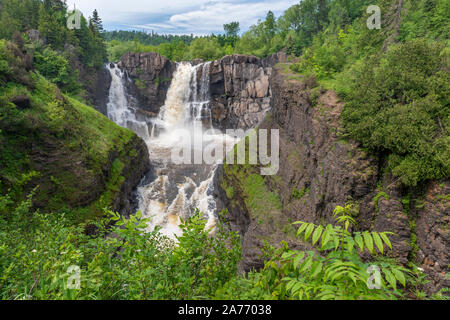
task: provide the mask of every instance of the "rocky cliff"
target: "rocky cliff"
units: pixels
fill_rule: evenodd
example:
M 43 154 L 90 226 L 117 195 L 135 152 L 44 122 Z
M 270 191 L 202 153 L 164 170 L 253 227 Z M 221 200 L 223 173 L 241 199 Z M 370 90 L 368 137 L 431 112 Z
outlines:
M 253 127 L 260 123 L 271 106 L 272 95 L 269 82 L 272 71 L 272 66 L 279 62 L 283 62 L 287 59 L 285 54 L 279 53 L 264 59 L 260 59 L 254 56 L 240 55 L 234 55 L 226 56 L 219 60 L 211 62 L 210 71 L 211 110 L 215 127 L 223 129 L 233 129 L 237 128 L 248 129 Z M 136 98 L 136 107 L 150 116 L 156 116 L 164 102 L 176 67 L 175 63 L 156 53 L 128 53 L 121 58 L 118 66 L 125 71 L 130 80 L 127 84 L 130 95 Z M 194 65 L 204 62 L 201 60 L 191 61 Z M 199 77 L 201 77 L 201 69 L 199 69 Z
M 272 73 L 272 66 L 279 62 L 284 62 L 286 59 L 286 54 L 280 53 L 272 56 L 266 59 L 262 60 L 254 56 L 240 55 L 236 55 L 226 56 L 220 60 L 212 62 L 210 70 L 210 77 L 212 101 L 212 108 L 213 122 L 217 128 L 226 129 L 237 129 L 235 128 L 247 129 L 255 127 L 263 120 L 265 115 L 271 107 L 272 94 L 269 81 Z
M 431 294 L 441 287 L 450 285 L 444 274 L 449 271 L 450 232 L 448 225 L 450 220 L 449 181 L 431 182 L 423 186 L 423 192 L 416 194 L 403 189 L 394 178 L 382 172 L 383 164 L 381 160 L 367 153 L 358 143 L 343 138 L 340 115 L 344 105 L 334 92 L 319 88 L 313 78 L 308 79 L 288 74 L 288 69 L 279 64 L 273 71 L 270 79 L 273 107 L 259 128 L 280 129 L 280 169 L 277 175 L 258 178 L 259 169 L 251 166 L 235 166 L 225 165 L 218 171 L 216 182 L 217 197 L 221 208 L 227 208 L 229 212 L 227 219 L 233 229 L 239 231 L 243 237 L 243 260 L 240 267 L 245 271 L 263 266 L 264 257 L 260 250 L 266 241 L 277 246 L 282 239 L 292 247 L 304 248 L 308 246 L 295 238 L 295 232 L 289 224 L 295 221 L 304 221 L 319 224 L 333 223 L 333 209 L 350 201 L 355 204 L 357 225 L 354 230 L 391 231 L 396 234 L 391 238 L 393 246 L 392 256 L 405 265 L 413 263 L 424 269 L 431 281 L 426 289 Z
M 132 81 L 127 82 L 128 90 L 131 96 L 136 97 L 136 107 L 141 110 L 146 111 L 151 116 L 156 116 L 159 112 L 160 108 L 164 105 L 165 99 L 172 80 L 172 76 L 176 69 L 176 64 L 162 56 L 156 53 L 129 53 L 123 56 L 118 64 L 121 69 L 125 70 L 127 75 Z

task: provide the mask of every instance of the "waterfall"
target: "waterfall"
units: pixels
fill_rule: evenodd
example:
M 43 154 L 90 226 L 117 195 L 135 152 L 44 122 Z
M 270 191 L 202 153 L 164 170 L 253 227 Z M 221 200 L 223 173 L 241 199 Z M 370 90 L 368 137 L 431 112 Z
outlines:
M 214 232 L 216 223 L 216 205 L 213 195 L 213 179 L 217 165 L 175 165 L 170 161 L 172 148 L 179 146 L 184 137 L 179 134 L 176 129 L 185 128 L 193 132 L 198 129 L 203 132 L 207 129 L 212 129 L 212 123 L 210 105 L 210 62 L 193 66 L 188 62 L 178 64 L 164 104 L 158 116 L 145 122 L 137 120 L 136 113 L 129 105 L 124 84 L 124 74 L 118 67 L 108 67 L 112 77 L 112 82 L 109 96 L 108 113 L 109 118 L 118 124 L 134 131 L 145 140 L 149 149 L 150 159 L 155 169 L 157 178 L 153 181 L 138 188 L 139 208 L 145 217 L 151 219 L 147 229 L 149 232 L 159 227 L 161 233 L 175 240 L 181 233 L 180 225 L 181 219 L 185 219 L 192 215 L 194 209 L 199 209 L 208 220 L 207 229 Z M 225 142 L 222 135 L 212 133 L 204 138 L 209 143 L 216 143 L 222 146 Z
M 150 138 L 147 122 L 138 121 L 136 117 L 136 111 L 129 106 L 128 100 L 124 84 L 124 73 L 115 64 L 114 67 L 108 66 L 112 79 L 109 94 L 109 101 L 107 105 L 107 114 L 110 119 L 120 126 L 127 128 L 133 131 L 145 141 L 149 140 Z

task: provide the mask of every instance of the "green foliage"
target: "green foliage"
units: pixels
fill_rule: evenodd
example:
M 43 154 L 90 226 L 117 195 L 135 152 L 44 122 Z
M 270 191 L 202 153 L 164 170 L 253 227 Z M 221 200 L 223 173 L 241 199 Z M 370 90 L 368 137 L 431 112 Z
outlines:
M 144 45 L 153 46 L 159 46 L 160 44 L 177 42 L 179 40 L 183 41 L 187 46 L 196 38 L 192 35 L 179 35 L 163 34 L 161 35 L 154 32 L 148 33 L 142 31 L 130 30 L 132 31 L 118 30 L 112 31 L 104 31 L 103 35 L 106 41 L 111 42 L 131 42 L 135 40 Z
M 303 199 L 302 198 L 307 194 L 309 194 L 310 190 L 309 188 L 302 187 L 300 190 L 296 188 L 295 187 L 292 191 L 291 197 L 297 200 Z
M 391 198 L 385 192 L 381 191 L 374 197 L 373 201 L 375 206 L 375 209 L 378 214 L 379 212 L 379 200 L 382 198 L 386 199 L 384 200 L 388 200 Z
M 182 224 L 183 235 L 178 238 L 176 243 L 160 235 L 157 230 L 150 233 L 142 233 L 148 222 L 139 213 L 129 218 L 122 217 L 110 211 L 109 218 L 95 223 L 96 236 L 89 236 L 84 233 L 85 225 L 72 225 L 68 217 L 69 213 L 40 214 L 32 211 L 31 195 L 26 200 L 14 206 L 7 196 L 0 198 L 0 273 L 0 299 L 48 299 L 52 300 L 67 299 L 101 299 L 105 300 L 142 299 L 203 299 L 213 296 L 216 290 L 235 275 L 237 262 L 240 258 L 240 242 L 238 236 L 220 227 L 216 235 L 212 238 L 205 229 L 205 222 L 198 213 Z M 80 289 L 71 289 L 68 284 L 72 275 L 69 271 L 69 266 L 78 266 L 80 270 Z
M 363 262 L 356 251 L 368 251 L 372 256 L 376 250 L 383 254 L 386 246 L 391 249 L 391 244 L 388 237 L 389 232 L 351 232 L 351 225 L 355 223 L 351 215 L 353 208 L 349 205 L 345 207 L 336 207 L 334 214 L 338 226 L 329 225 L 325 227 L 303 222 L 294 223 L 301 224 L 296 235 L 309 242 L 320 252 L 290 250 L 286 244 L 273 255 L 261 272 L 253 272 L 249 274 L 248 279 L 235 279 L 219 290 L 217 294 L 217 298 L 240 299 L 251 299 L 255 297 L 267 299 L 333 300 L 352 299 L 356 300 L 367 299 L 396 299 L 404 297 L 404 292 L 400 287 L 405 288 L 412 279 L 409 271 L 388 261 L 381 261 L 376 264 L 380 271 L 380 289 L 370 289 L 368 285 L 371 281 L 367 270 L 371 266 L 371 262 Z
M 236 52 L 238 53 L 255 55 L 259 57 L 265 57 L 269 55 L 282 49 L 282 44 L 280 38 L 276 36 L 274 18 L 273 13 L 269 12 L 267 16 L 265 21 L 260 21 L 255 25 L 251 26 L 250 30 L 243 34 L 241 38 L 236 45 Z
M 232 186 L 228 188 L 227 187 L 225 191 L 226 191 L 227 198 L 231 200 L 234 198 L 234 189 Z
M 393 46 L 382 56 L 367 62 L 357 74 L 343 116 L 345 126 L 353 138 L 357 139 L 374 151 L 381 151 L 389 154 L 389 168 L 405 185 L 415 186 L 422 181 L 450 176 L 449 135 L 450 113 L 449 98 L 450 79 L 447 71 L 448 65 L 448 55 L 441 45 L 423 40 L 413 40 L 399 45 Z
M 149 222 L 138 213 L 128 218 L 109 211 L 109 218 L 91 224 L 89 228 L 95 231 L 95 235 L 85 235 L 86 224 L 73 225 L 70 218 L 71 212 L 41 214 L 32 210 L 32 194 L 20 203 L 14 203 L 9 194 L 0 197 L 0 251 L 2 255 L 0 262 L 0 298 L 5 299 L 169 299 L 324 299 L 395 299 L 403 297 L 403 287 L 415 282 L 410 272 L 388 260 L 379 260 L 376 264 L 381 272 L 380 289 L 369 289 L 367 285 L 369 275 L 366 271 L 372 262 L 362 262 L 356 250 L 383 253 L 385 248 L 392 248 L 387 233 L 365 232 L 350 232 L 354 220 L 350 215 L 353 210 L 350 206 L 336 208 L 335 215 L 338 226 L 329 225 L 325 227 L 301 222 L 297 235 L 317 248 L 319 253 L 290 250 L 285 243 L 279 250 L 267 248 L 267 253 L 271 258 L 260 272 L 250 272 L 247 277 L 237 275 L 237 263 L 241 257 L 240 240 L 237 234 L 227 231 L 220 223 L 216 235 L 210 236 L 205 228 L 206 222 L 198 211 L 195 215 L 181 224 L 183 234 L 174 242 L 159 234 L 158 229 L 152 232 L 142 232 Z M 72 289 L 68 286 L 73 275 L 69 272 L 71 266 L 77 266 L 80 271 L 80 289 Z
M 387 160 L 388 169 L 406 186 L 415 186 L 427 180 L 448 177 L 450 173 L 449 137 L 448 132 L 450 108 L 448 100 L 450 83 L 448 73 L 448 1 L 433 0 L 403 2 L 401 21 L 396 19 L 396 2 L 392 0 L 379 1 L 386 24 L 381 31 L 369 30 L 366 26 L 367 15 L 364 10 L 370 1 L 335 0 L 328 3 L 328 22 L 323 23 L 320 31 L 310 33 L 310 41 L 305 42 L 299 38 L 301 33 L 294 31 L 303 28 L 314 30 L 301 13 L 301 5 L 291 7 L 278 21 L 287 51 L 301 56 L 289 67 L 293 71 L 307 76 L 313 74 L 328 88 L 336 90 L 346 103 L 342 116 L 346 130 L 350 137 L 361 142 L 372 152 Z M 314 2 L 304 2 L 304 10 Z
M 88 214 L 80 214 L 77 219 L 82 220 L 89 216 L 101 215 L 104 207 L 112 205 L 122 183 L 121 172 L 117 172 L 114 160 L 126 165 L 131 161 L 130 153 L 135 135 L 130 131 L 117 126 L 92 108 L 61 94 L 59 89 L 40 75 L 27 72 L 19 65 L 18 69 L 28 78 L 31 84 L 27 86 L 20 83 L 12 82 L 19 73 L 7 75 L 8 85 L 0 88 L 0 143 L 1 147 L 0 158 L 2 165 L 0 169 L 0 193 L 5 194 L 10 189 L 14 190 L 13 201 L 21 201 L 31 186 L 39 185 L 34 198 L 46 212 L 58 210 L 64 207 L 73 208 L 89 206 Z M 30 101 L 29 109 L 21 110 L 10 101 L 19 95 L 27 97 Z M 0 41 L 0 66 L 6 53 L 6 61 L 11 61 L 11 50 L 1 50 L 12 44 Z M 90 202 L 94 202 L 96 198 L 88 195 L 91 201 L 86 202 L 87 190 L 93 190 L 93 185 L 100 200 L 88 206 Z M 22 175 L 37 172 L 27 183 L 23 183 Z
M 266 186 L 263 177 L 257 174 L 252 174 L 244 178 L 243 187 L 247 195 L 245 199 L 247 206 L 250 210 L 252 217 L 259 217 L 276 213 L 280 211 L 282 207 L 280 199 L 278 195 L 274 193 L 269 191 Z
M 3 0 L 0 4 L 1 7 L 0 12 L 0 38 L 11 39 L 12 35 L 18 30 L 22 31 L 32 29 L 37 29 L 39 16 L 38 14 L 41 1 L 39 0 Z
M 404 20 L 399 30 L 399 38 L 402 40 L 409 40 L 420 37 L 431 39 L 444 40 L 449 40 L 450 20 L 450 3 L 445 0 L 428 0 L 426 1 L 412 0 L 405 3 L 405 9 L 408 10 L 408 14 L 404 18 Z
M 80 29 L 70 30 L 67 27 L 67 17 L 70 13 L 65 2 L 60 0 L 4 0 L 1 5 L 0 16 L 0 38 L 11 40 L 15 33 L 25 33 L 31 29 L 40 31 L 40 35 L 51 49 L 58 51 L 66 51 L 69 44 L 73 46 L 83 65 L 88 68 L 98 68 L 102 67 L 106 59 L 106 50 L 101 33 L 102 29 L 101 19 L 96 11 L 94 11 L 94 17 L 88 21 L 82 16 Z M 74 67 L 71 71 L 75 71 Z
M 189 48 L 189 59 L 202 59 L 206 61 L 214 60 L 221 58 L 224 54 L 224 50 L 219 44 L 217 38 L 198 38 L 193 40 Z
M 328 16 L 330 25 L 332 29 L 339 30 L 347 25 L 351 25 L 353 21 L 360 17 L 368 6 L 375 3 L 370 0 L 339 0 L 335 1 L 330 1 L 329 10 Z
M 225 24 L 224 27 L 225 35 L 221 36 L 221 35 L 218 36 L 218 40 L 221 46 L 227 48 L 226 50 L 226 54 L 230 54 L 232 53 L 234 48 L 239 40 L 240 25 L 239 22 L 232 22 L 228 24 Z
M 41 35 L 47 39 L 54 49 L 62 49 L 64 45 L 67 35 L 69 31 L 66 26 L 66 15 L 67 11 L 66 4 L 61 1 L 55 0 L 51 0 L 49 1 L 43 1 L 40 6 L 39 13 L 39 19 L 38 28 Z
M 158 48 L 158 52 L 162 55 L 173 61 L 181 61 L 186 60 L 188 52 L 189 47 L 180 39 L 178 39 L 178 40 L 171 43 L 167 43 L 161 44 Z
M 433 297 L 434 300 L 450 300 L 450 288 L 443 288 L 436 294 Z M 447 280 L 450 279 L 450 274 L 448 273 L 446 273 L 445 277 Z
M 131 41 L 121 42 L 117 40 L 109 41 L 107 45 L 108 59 L 110 61 L 119 61 L 122 56 L 129 52 L 157 52 L 157 47 L 144 45 L 137 41 Z
M 95 33 L 103 33 L 104 29 L 103 28 L 102 20 L 99 16 L 98 11 L 95 9 L 93 12 L 92 16 L 89 20 L 90 29 Z
M 179 39 L 168 43 L 163 43 L 158 46 L 151 45 L 147 45 L 142 43 L 137 38 L 132 41 L 122 42 L 115 40 L 109 42 L 107 47 L 108 53 L 108 59 L 111 61 L 118 61 L 124 55 L 129 52 L 155 52 L 160 54 L 164 56 L 168 59 L 174 61 L 182 61 L 187 59 L 189 52 L 189 48 L 183 41 Z
M 31 67 L 30 62 L 29 64 L 30 56 L 28 55 L 24 55 L 16 45 L 10 42 L 0 39 L 0 83 L 2 86 L 6 86 L 8 82 L 14 82 L 22 84 L 31 86 L 32 82 L 26 69 Z
M 232 22 L 228 24 L 226 24 L 224 25 L 224 29 L 226 33 L 226 36 L 238 36 L 240 29 L 239 22 Z
M 81 89 L 77 73 L 71 69 L 68 59 L 59 53 L 47 47 L 42 50 L 35 51 L 34 58 L 34 65 L 35 69 L 47 79 L 55 84 L 64 91 L 75 93 Z

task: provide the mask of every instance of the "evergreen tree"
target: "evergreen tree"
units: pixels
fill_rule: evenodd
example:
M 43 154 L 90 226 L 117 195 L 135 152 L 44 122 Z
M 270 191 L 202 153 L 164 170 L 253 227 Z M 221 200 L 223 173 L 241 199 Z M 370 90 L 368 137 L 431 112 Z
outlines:
M 104 31 L 103 27 L 102 20 L 99 15 L 97 10 L 95 9 L 93 12 L 92 18 L 90 18 L 90 25 L 92 25 L 93 29 L 91 30 L 95 30 L 98 33 L 103 33 Z
M 66 35 L 68 30 L 66 26 L 66 19 L 67 7 L 65 3 L 59 0 L 44 0 L 40 7 L 39 12 L 39 18 L 38 27 L 41 34 L 43 36 L 46 38 L 48 43 L 55 49 L 62 49 L 66 41 Z
M 269 11 L 266 17 L 264 24 L 266 36 L 270 39 L 275 35 L 276 29 L 276 20 L 273 12 L 271 11 Z

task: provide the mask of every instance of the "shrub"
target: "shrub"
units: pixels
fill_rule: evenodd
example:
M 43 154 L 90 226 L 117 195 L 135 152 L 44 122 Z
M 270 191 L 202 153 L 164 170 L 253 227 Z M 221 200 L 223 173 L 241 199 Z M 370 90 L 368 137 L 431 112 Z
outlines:
M 93 224 L 91 228 L 97 231 L 95 236 L 85 235 L 85 224 L 73 225 L 70 218 L 71 212 L 63 212 L 48 214 L 41 214 L 32 210 L 32 197 L 15 205 L 8 195 L 0 198 L 0 299 L 192 299 L 200 299 L 213 296 L 218 288 L 235 276 L 237 271 L 237 262 L 240 258 L 240 244 L 239 237 L 219 226 L 217 234 L 213 237 L 209 236 L 205 226 L 206 222 L 198 212 L 192 218 L 182 222 L 183 235 L 178 238 L 178 244 L 162 236 L 158 231 L 143 234 L 148 222 L 139 213 L 129 218 L 122 217 L 115 213 L 109 212 L 109 218 Z M 72 265 L 80 268 L 80 289 L 71 289 L 68 285 L 73 275 L 69 272 Z
M 388 164 L 394 175 L 398 176 L 403 184 L 409 186 L 416 186 L 419 182 L 430 179 L 438 179 L 450 176 L 450 141 L 449 137 L 450 113 L 448 97 L 450 96 L 450 79 L 447 71 L 448 65 L 448 55 L 441 45 L 423 40 L 415 40 L 393 46 L 384 54 L 366 62 L 357 75 L 350 93 L 342 116 L 346 128 L 352 137 L 360 141 L 371 150 L 388 154 Z
M 372 283 L 369 279 L 370 275 L 367 271 L 371 263 L 362 261 L 359 256 L 357 250 L 361 252 L 367 251 L 373 256 L 377 249 L 382 255 L 387 247 L 392 248 L 387 232 L 351 232 L 351 225 L 355 223 L 351 215 L 354 210 L 350 204 L 345 207 L 336 207 L 334 214 L 336 218 L 337 227 L 330 224 L 325 227 L 303 222 L 295 222 L 300 225 L 297 234 L 305 241 L 310 241 L 319 252 L 290 250 L 286 243 L 274 253 L 261 272 L 251 272 L 247 279 L 235 278 L 217 291 L 216 299 L 253 299 L 257 297 L 265 299 L 333 300 L 350 299 L 356 300 L 365 299 L 395 299 L 403 297 L 403 291 L 400 286 L 405 287 L 412 279 L 408 270 L 392 263 L 388 260 L 381 260 L 376 265 L 379 269 L 379 289 L 371 289 L 368 283 Z M 378 272 L 373 268 L 375 277 Z
M 68 59 L 61 54 L 47 47 L 41 51 L 39 50 L 36 51 L 34 57 L 34 65 L 36 70 L 47 79 L 58 86 L 60 88 L 66 91 L 77 92 L 82 86 L 77 82 L 78 78 L 76 73 L 72 70 L 69 64 Z

